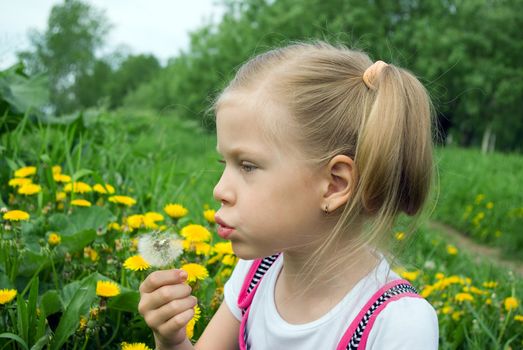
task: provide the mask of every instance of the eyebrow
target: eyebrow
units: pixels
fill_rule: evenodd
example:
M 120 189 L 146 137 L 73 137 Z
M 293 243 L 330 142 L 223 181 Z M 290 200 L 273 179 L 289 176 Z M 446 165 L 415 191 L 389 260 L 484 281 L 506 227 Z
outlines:
M 257 156 L 261 156 L 262 155 L 258 152 L 240 147 L 237 146 L 230 149 L 229 152 L 225 152 L 225 153 L 229 153 L 232 156 L 236 156 L 245 154 Z M 216 151 L 220 154 L 222 154 L 217 145 L 216 147 Z

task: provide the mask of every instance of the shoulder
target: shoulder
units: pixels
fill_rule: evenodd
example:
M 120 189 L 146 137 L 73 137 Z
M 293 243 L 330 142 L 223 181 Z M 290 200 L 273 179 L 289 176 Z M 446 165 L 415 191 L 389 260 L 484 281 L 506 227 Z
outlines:
M 381 349 L 385 347 L 388 349 L 437 349 L 439 334 L 437 313 L 429 302 L 422 298 L 410 297 L 404 297 L 397 300 L 390 302 L 377 317 L 375 322 L 369 334 L 369 349 Z

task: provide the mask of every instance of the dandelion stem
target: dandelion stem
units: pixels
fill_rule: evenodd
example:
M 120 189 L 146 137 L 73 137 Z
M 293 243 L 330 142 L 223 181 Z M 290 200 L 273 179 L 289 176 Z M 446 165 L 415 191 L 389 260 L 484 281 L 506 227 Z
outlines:
M 57 291 L 60 290 L 59 284 L 58 281 L 57 273 L 55 268 L 53 256 L 53 252 L 50 252 L 49 257 L 52 269 L 53 275 L 53 281 L 55 285 L 55 287 Z
M 111 336 L 107 342 L 102 346 L 102 350 L 103 349 L 109 346 L 112 342 L 118 333 L 121 321 L 121 311 L 118 311 L 117 314 L 117 319 L 115 328 Z
M 89 337 L 87 334 L 84 342 L 84 343 L 82 347 L 82 350 L 85 350 L 89 339 Z

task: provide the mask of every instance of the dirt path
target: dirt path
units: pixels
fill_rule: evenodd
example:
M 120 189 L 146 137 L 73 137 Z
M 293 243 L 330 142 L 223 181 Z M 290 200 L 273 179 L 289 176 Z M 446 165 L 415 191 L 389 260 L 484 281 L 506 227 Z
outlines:
M 469 252 L 475 256 L 475 260 L 479 262 L 487 258 L 497 265 L 509 269 L 519 276 L 523 276 L 523 263 L 512 260 L 507 260 L 503 258 L 498 248 L 490 247 L 484 245 L 478 244 L 455 229 L 443 223 L 435 221 L 429 221 L 429 227 L 436 230 L 449 239 L 451 243 L 455 244 L 458 248 Z

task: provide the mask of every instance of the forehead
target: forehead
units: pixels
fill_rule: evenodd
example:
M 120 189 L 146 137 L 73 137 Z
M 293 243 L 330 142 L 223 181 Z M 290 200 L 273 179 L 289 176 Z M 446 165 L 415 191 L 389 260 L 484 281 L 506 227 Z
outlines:
M 249 145 L 257 144 L 275 151 L 281 152 L 284 148 L 289 148 L 292 143 L 291 131 L 292 129 L 290 116 L 286 109 L 280 104 L 275 103 L 259 92 L 230 92 L 220 98 L 217 110 L 216 123 L 218 142 L 217 148 L 221 151 L 223 147 L 249 147 Z

